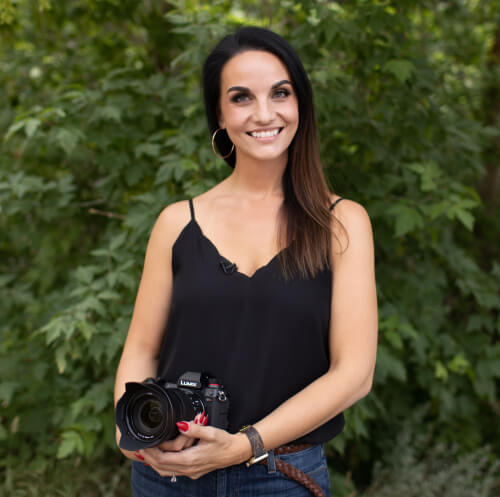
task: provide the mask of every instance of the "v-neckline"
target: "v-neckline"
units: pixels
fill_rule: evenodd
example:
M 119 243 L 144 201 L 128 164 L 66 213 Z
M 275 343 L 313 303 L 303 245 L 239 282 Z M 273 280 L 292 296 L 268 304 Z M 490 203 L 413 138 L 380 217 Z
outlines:
M 237 274 L 243 277 L 248 280 L 254 279 L 257 274 L 262 271 L 271 266 L 278 258 L 280 254 L 289 248 L 288 246 L 282 249 L 275 254 L 267 263 L 257 268 L 252 275 L 249 275 L 236 269 L 235 269 L 233 274 Z M 230 264 L 234 264 L 237 269 L 237 265 L 227 258 L 221 254 L 216 245 L 206 236 L 198 223 L 193 217 L 190 222 L 194 224 L 198 230 L 201 237 L 203 239 L 206 241 L 216 254 L 218 258 Z

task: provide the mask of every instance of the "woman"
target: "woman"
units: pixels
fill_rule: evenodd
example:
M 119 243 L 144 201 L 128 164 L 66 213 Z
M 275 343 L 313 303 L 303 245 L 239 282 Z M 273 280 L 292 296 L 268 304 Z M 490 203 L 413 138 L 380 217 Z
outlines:
M 158 376 L 173 382 L 185 371 L 208 371 L 222 380 L 231 400 L 228 431 L 207 425 L 205 415 L 178 423 L 179 436 L 156 447 L 124 454 L 133 460 L 132 484 L 134 497 L 191 495 L 196 496 L 329 495 L 329 482 L 323 444 L 341 432 L 343 425 L 342 411 L 367 394 L 371 387 L 376 354 L 377 312 L 372 233 L 368 216 L 362 205 L 330 193 L 324 178 L 316 140 L 312 92 L 306 72 L 292 48 L 278 35 L 262 28 L 244 27 L 220 41 L 205 62 L 203 76 L 205 104 L 214 152 L 235 169 L 229 177 L 197 198 L 168 205 L 159 216 L 149 240 L 142 277 L 132 319 L 116 378 L 115 399 L 120 398 L 127 382 Z M 290 468 L 283 461 L 297 468 L 301 483 L 285 475 Z M 252 464 L 261 456 L 261 464 Z

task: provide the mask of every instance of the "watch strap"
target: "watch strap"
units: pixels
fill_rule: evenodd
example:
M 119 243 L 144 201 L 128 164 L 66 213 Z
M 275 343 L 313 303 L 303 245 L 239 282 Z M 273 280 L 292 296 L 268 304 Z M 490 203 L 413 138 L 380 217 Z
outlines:
M 240 429 L 240 432 L 245 433 L 249 440 L 251 445 L 253 456 L 246 463 L 247 467 L 248 467 L 268 457 L 268 453 L 265 449 L 262 439 L 257 430 L 253 426 L 249 425 Z

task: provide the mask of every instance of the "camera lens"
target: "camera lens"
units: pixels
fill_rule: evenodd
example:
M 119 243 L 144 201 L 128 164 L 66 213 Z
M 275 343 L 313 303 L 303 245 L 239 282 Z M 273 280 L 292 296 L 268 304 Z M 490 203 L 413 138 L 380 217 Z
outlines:
M 162 421 L 163 415 L 160 403 L 156 401 L 147 401 L 144 405 L 140 407 L 140 411 L 139 415 L 143 426 L 147 427 L 149 429 L 153 430 L 157 428 Z
M 161 403 L 148 393 L 137 398 L 134 404 L 131 408 L 131 420 L 136 432 L 141 434 L 145 437 L 155 436 L 157 433 L 162 431 L 166 421 L 166 414 Z
M 126 383 L 126 391 L 119 401 L 116 408 L 116 421 L 121 433 L 120 447 L 127 450 L 135 450 L 159 445 L 163 441 L 170 440 L 176 437 L 179 432 L 176 425 L 176 421 L 194 419 L 195 415 L 205 409 L 201 398 L 195 390 L 178 388 L 171 384 L 163 384 L 153 381 L 145 381 L 141 383 L 132 382 Z

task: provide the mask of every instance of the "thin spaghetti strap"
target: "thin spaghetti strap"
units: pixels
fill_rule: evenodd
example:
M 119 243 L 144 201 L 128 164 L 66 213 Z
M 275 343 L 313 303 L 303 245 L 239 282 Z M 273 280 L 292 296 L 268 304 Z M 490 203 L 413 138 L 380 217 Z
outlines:
M 337 204 L 339 202 L 345 198 L 340 197 L 340 198 L 335 201 L 330 207 L 329 210 L 332 211 Z
M 194 210 L 193 202 L 191 198 L 189 200 L 190 211 L 191 213 L 191 218 L 194 222 L 195 219 Z

